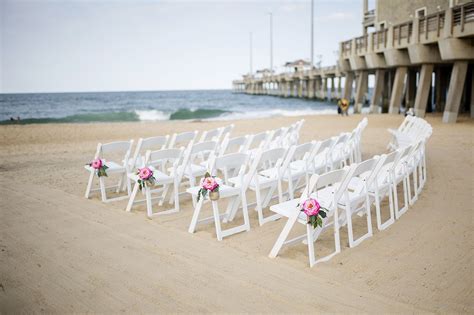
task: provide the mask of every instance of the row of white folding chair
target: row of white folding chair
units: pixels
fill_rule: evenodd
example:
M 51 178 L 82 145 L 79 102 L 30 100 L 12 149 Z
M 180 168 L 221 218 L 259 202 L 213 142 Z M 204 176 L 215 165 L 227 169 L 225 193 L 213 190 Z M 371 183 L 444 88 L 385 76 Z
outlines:
M 155 150 L 169 148 L 187 147 L 191 141 L 195 143 L 200 142 L 214 141 L 220 144 L 221 140 L 232 132 L 234 125 L 232 124 L 225 127 L 221 127 L 210 130 L 204 131 L 197 142 L 198 131 L 185 132 L 181 133 L 175 133 L 170 137 L 169 135 L 144 138 L 139 138 L 131 163 L 131 167 L 139 167 L 143 164 L 145 152 L 149 150 Z
M 340 251 L 340 239 L 339 230 L 341 226 L 347 225 L 349 244 L 351 248 L 356 246 L 372 235 L 371 210 L 371 204 L 375 202 L 375 197 L 371 192 L 374 188 L 387 157 L 383 155 L 380 157 L 376 156 L 371 159 L 320 175 L 316 174 L 312 176 L 301 197 L 297 199 L 293 199 L 271 207 L 272 211 L 289 218 L 271 251 L 270 257 L 276 257 L 283 246 L 293 244 L 304 240 L 308 247 L 310 266 L 320 262 L 328 260 Z M 306 215 L 297 207 L 309 197 L 316 198 L 322 207 L 328 209 L 327 217 L 323 219 L 323 226 L 315 228 L 308 224 Z M 315 255 L 314 243 L 322 232 L 330 227 L 334 229 L 335 252 L 317 260 Z M 367 232 L 356 240 L 354 237 L 352 219 L 353 214 L 361 214 L 366 216 L 367 226 Z M 296 222 L 306 225 L 306 234 L 287 240 L 290 232 Z M 379 212 L 376 217 L 379 218 Z
M 401 124 L 397 130 L 391 129 L 387 129 L 392 135 L 392 139 L 388 146 L 388 148 L 392 150 L 405 146 L 414 144 L 421 140 L 425 140 L 430 137 L 432 132 L 432 128 L 430 124 L 424 119 L 409 115 L 405 117 L 404 121 Z
M 156 180 L 154 185 L 161 188 L 147 188 L 144 192 L 146 196 L 146 200 L 135 200 L 138 188 L 138 177 L 135 172 L 130 172 L 127 177 L 135 183 L 134 189 L 131 196 L 128 204 L 126 210 L 130 211 L 135 203 L 147 201 L 147 213 L 148 217 L 179 211 L 179 202 L 180 188 L 184 180 L 188 180 L 190 188 L 195 186 L 198 178 L 203 177 L 208 168 L 208 159 L 215 153 L 217 146 L 217 141 L 211 141 L 202 142 L 194 144 L 192 140 L 186 148 L 182 147 L 178 149 L 165 149 L 154 151 L 147 151 L 144 166 L 149 167 L 154 173 Z M 153 200 L 159 199 L 159 204 L 161 207 L 166 200 L 170 188 L 172 188 L 169 203 L 174 205 L 174 209 L 165 211 L 153 212 L 152 203 Z M 160 193 L 160 197 L 152 197 L 156 193 Z

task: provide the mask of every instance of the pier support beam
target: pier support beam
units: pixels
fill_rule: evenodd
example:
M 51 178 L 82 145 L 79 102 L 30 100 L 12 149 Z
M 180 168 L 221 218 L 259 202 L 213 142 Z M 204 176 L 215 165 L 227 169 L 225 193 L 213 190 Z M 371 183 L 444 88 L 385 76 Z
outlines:
M 324 100 L 328 99 L 327 98 L 327 90 L 328 92 L 327 83 L 327 78 L 325 77 L 322 78 L 321 94 L 321 98 Z
M 347 72 L 345 77 L 344 92 L 343 98 L 349 101 L 350 103 L 352 93 L 352 89 L 354 78 L 354 73 L 352 72 Z
M 407 71 L 407 67 L 398 67 L 396 70 L 395 78 L 394 80 L 391 98 L 390 100 L 389 111 L 390 114 L 398 114 L 400 109 L 403 93 L 404 84 Z
M 313 99 L 314 97 L 314 86 L 315 80 L 313 79 L 309 79 L 307 85 L 307 96 L 309 99 Z
M 414 107 L 416 92 L 416 75 L 417 71 L 415 70 L 408 70 L 407 75 L 406 84 L 405 105 L 407 110 Z
M 363 100 L 365 92 L 366 94 L 368 83 L 368 71 L 363 70 L 359 72 L 359 74 L 357 80 L 356 93 L 354 107 L 354 113 L 360 113 L 363 105 Z
M 448 90 L 447 100 L 445 110 L 443 116 L 443 123 L 455 123 L 457 119 L 458 114 L 464 87 L 468 65 L 467 61 L 456 61 L 453 66 L 453 69 Z
M 334 82 L 335 78 L 333 77 L 331 77 L 330 80 L 331 80 L 330 93 L 330 99 L 331 101 L 336 99 L 335 94 L 335 80 Z
M 380 100 L 384 86 L 385 71 L 381 69 L 377 69 L 376 71 L 375 78 L 375 85 L 372 98 L 371 100 L 370 109 L 370 113 L 379 113 L 381 112 L 381 108 L 379 105 Z
M 417 91 L 415 101 L 415 115 L 418 117 L 424 117 L 425 115 L 430 89 L 431 82 L 433 69 L 434 68 L 433 64 L 423 64 L 421 69 L 418 87 L 417 86 Z
M 297 96 L 300 98 L 304 97 L 303 96 L 303 85 L 304 81 L 299 79 L 297 81 Z
M 338 77 L 337 94 L 337 99 L 340 99 L 342 96 L 342 77 L 340 76 Z

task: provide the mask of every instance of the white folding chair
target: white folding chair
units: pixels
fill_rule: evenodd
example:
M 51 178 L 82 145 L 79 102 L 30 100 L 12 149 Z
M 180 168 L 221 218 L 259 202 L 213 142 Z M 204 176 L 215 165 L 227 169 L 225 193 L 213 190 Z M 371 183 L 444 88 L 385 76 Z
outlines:
M 106 186 L 104 176 L 99 177 L 99 189 L 92 189 L 94 179 L 97 175 L 97 171 L 87 164 L 85 168 L 89 173 L 89 178 L 85 194 L 85 198 L 89 198 L 91 192 L 96 191 L 100 191 L 102 202 L 107 202 L 121 200 L 127 198 L 131 191 L 130 183 L 126 178 L 129 168 L 128 162 L 130 157 L 131 149 L 133 144 L 133 140 L 128 141 L 120 141 L 103 144 L 99 143 L 93 159 L 102 159 L 103 163 L 109 168 L 106 171 L 107 175 L 119 175 L 120 177 L 117 185 L 110 186 Z M 108 189 L 115 188 L 116 194 L 122 191 L 125 184 L 127 191 L 127 196 L 123 196 L 112 198 L 107 198 L 106 190 Z M 122 162 L 115 162 L 113 159 Z
M 188 179 L 190 183 L 190 187 L 196 186 L 196 178 L 201 177 L 206 173 L 209 167 L 209 158 L 212 153 L 215 153 L 217 146 L 217 141 L 207 141 L 194 144 L 189 148 L 189 158 L 186 165 L 181 166 L 184 170 L 184 177 Z
M 169 134 L 165 136 L 160 136 L 145 138 L 139 138 L 134 154 L 131 160 L 130 167 L 131 171 L 138 167 L 143 166 L 145 159 L 145 155 L 146 151 L 151 150 L 161 150 L 166 148 L 168 144 L 169 138 L 170 140 Z
M 262 152 L 255 166 L 256 170 L 256 173 L 249 182 L 248 189 L 254 191 L 256 196 L 256 209 L 258 213 L 259 225 L 262 225 L 267 222 L 281 218 L 277 213 L 267 217 L 264 217 L 263 211 L 274 197 L 274 194 L 277 189 L 278 193 L 279 202 L 283 202 L 282 184 L 282 177 L 288 166 L 283 165 L 287 154 L 287 150 L 283 148 L 275 148 Z M 230 178 L 229 183 L 238 184 L 239 178 Z
M 238 183 L 234 186 L 227 185 L 222 182 L 219 183 L 219 199 L 230 199 L 228 204 L 227 211 L 222 214 L 219 211 L 219 200 L 211 200 L 213 215 L 207 218 L 199 219 L 203 204 L 207 201 L 206 198 L 202 198 L 195 204 L 195 208 L 189 229 L 189 233 L 194 233 L 198 224 L 214 221 L 217 239 L 220 241 L 225 237 L 241 232 L 250 230 L 249 218 L 245 193 L 248 185 L 249 179 L 245 180 L 245 173 L 249 159 L 249 155 L 244 153 L 233 153 L 231 154 L 212 158 L 211 174 L 216 174 L 217 169 L 234 168 L 239 168 Z M 221 226 L 221 219 L 228 218 L 231 212 L 236 212 L 241 202 L 244 224 L 223 230 Z M 201 187 L 195 186 L 186 191 L 192 195 L 193 200 L 196 199 Z
M 340 252 L 340 223 L 338 209 L 338 204 L 344 196 L 345 189 L 346 190 L 355 167 L 355 165 L 342 169 L 333 171 L 320 175 L 314 174 L 310 179 L 309 185 L 304 190 L 301 198 L 287 201 L 270 207 L 270 209 L 280 215 L 289 218 L 273 247 L 269 255 L 270 258 L 275 258 L 278 254 L 283 246 L 297 243 L 305 239 L 307 243 L 309 256 L 309 263 L 311 267 L 320 262 L 327 261 Z M 298 207 L 309 197 L 316 198 L 320 205 L 328 210 L 326 218 L 323 218 L 323 223 L 322 227 L 313 228 L 307 221 L 306 214 Z M 327 256 L 317 259 L 314 250 L 314 243 L 319 237 L 321 233 L 332 226 L 334 233 L 335 251 Z M 306 234 L 287 240 L 293 226 L 297 222 L 306 226 Z
M 387 156 L 383 155 L 381 157 L 375 156 L 371 159 L 362 162 L 356 165 L 352 177 L 349 182 L 348 189 L 345 191 L 346 197 L 340 200 L 338 206 L 345 211 L 340 215 L 343 220 L 342 226 L 347 224 L 348 232 L 349 245 L 351 248 L 356 246 L 366 239 L 372 236 L 371 205 L 374 201 L 374 199 L 369 193 L 369 189 L 373 184 Z M 367 226 L 367 233 L 355 239 L 353 231 L 352 216 L 355 213 L 366 216 Z
M 193 132 L 174 133 L 169 142 L 168 148 L 188 147 L 189 143 L 194 142 L 196 141 L 198 133 L 198 131 L 191 131 Z
M 408 146 L 397 150 L 399 154 L 397 158 L 391 171 L 394 209 L 395 213 L 395 218 L 398 219 L 408 210 L 408 177 L 406 169 L 406 162 L 412 146 Z M 403 201 L 403 205 L 401 209 L 398 201 L 398 187 L 400 183 L 402 183 Z
M 129 173 L 128 176 L 135 184 L 127 206 L 126 211 L 130 212 L 135 203 L 146 202 L 147 212 L 147 216 L 151 218 L 158 215 L 174 213 L 180 211 L 179 198 L 179 186 L 183 173 L 179 170 L 178 165 L 182 158 L 184 153 L 184 148 L 178 149 L 164 149 L 156 151 L 147 151 L 144 166 L 148 167 L 153 171 L 153 175 L 155 179 L 155 184 L 152 188 L 145 185 L 142 190 L 146 198 L 141 200 L 136 200 L 136 197 L 139 190 L 138 175 L 135 173 Z M 172 185 L 174 189 L 174 207 L 171 209 L 158 212 L 153 212 L 152 204 L 154 200 L 160 199 L 161 200 L 166 197 L 161 193 L 170 185 Z M 151 196 L 155 193 L 160 193 L 160 196 L 156 197 Z M 171 163 L 172 167 L 168 168 L 167 165 Z

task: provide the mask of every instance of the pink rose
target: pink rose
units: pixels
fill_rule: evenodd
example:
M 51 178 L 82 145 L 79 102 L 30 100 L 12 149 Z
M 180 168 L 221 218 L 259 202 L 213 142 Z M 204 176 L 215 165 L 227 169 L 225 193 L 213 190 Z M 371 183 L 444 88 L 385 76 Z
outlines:
M 302 204 L 303 210 L 304 213 L 308 216 L 314 216 L 318 214 L 320 209 L 320 205 L 316 199 L 310 198 L 309 198 Z
M 99 169 L 101 168 L 103 164 L 102 165 L 102 160 L 100 159 L 96 159 L 92 161 L 90 165 L 91 165 L 91 167 L 95 169 Z
M 218 184 L 214 177 L 206 177 L 201 180 L 201 186 L 205 189 L 211 191 L 212 191 L 218 187 Z
M 141 169 L 140 168 L 138 174 L 139 178 L 143 180 L 148 180 L 152 175 L 153 177 L 153 171 L 147 167 L 145 167 Z

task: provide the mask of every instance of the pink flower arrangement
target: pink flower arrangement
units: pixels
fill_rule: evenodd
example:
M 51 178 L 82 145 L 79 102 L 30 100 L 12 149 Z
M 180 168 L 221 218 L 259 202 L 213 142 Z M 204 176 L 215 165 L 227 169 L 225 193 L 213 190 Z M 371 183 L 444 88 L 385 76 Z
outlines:
M 198 193 L 197 199 L 198 203 L 202 195 L 203 199 L 209 192 L 218 192 L 219 190 L 219 185 L 215 177 L 216 176 L 212 176 L 207 172 L 201 180 L 200 185 L 201 183 L 201 187 Z
M 206 177 L 201 180 L 201 186 L 205 189 L 211 191 L 212 191 L 217 187 L 219 186 L 215 178 L 213 177 Z
M 315 199 L 310 197 L 303 202 L 301 206 L 301 211 L 305 213 L 306 214 L 308 219 L 307 223 L 312 225 L 314 229 L 318 226 L 322 228 L 323 221 L 321 220 L 327 216 L 327 209 L 320 206 L 319 202 Z M 300 207 L 299 203 L 297 207 Z
M 107 175 L 106 171 L 108 168 L 103 161 L 99 158 L 96 159 L 94 159 L 91 163 L 87 164 L 94 169 L 96 170 L 98 177 L 104 176 L 108 176 Z
M 138 182 L 140 190 L 141 190 L 145 187 L 150 187 L 155 185 L 155 179 L 153 175 L 153 171 L 149 168 L 147 167 L 143 167 L 145 168 L 138 169 L 138 170 L 137 174 L 139 178 L 137 182 Z

